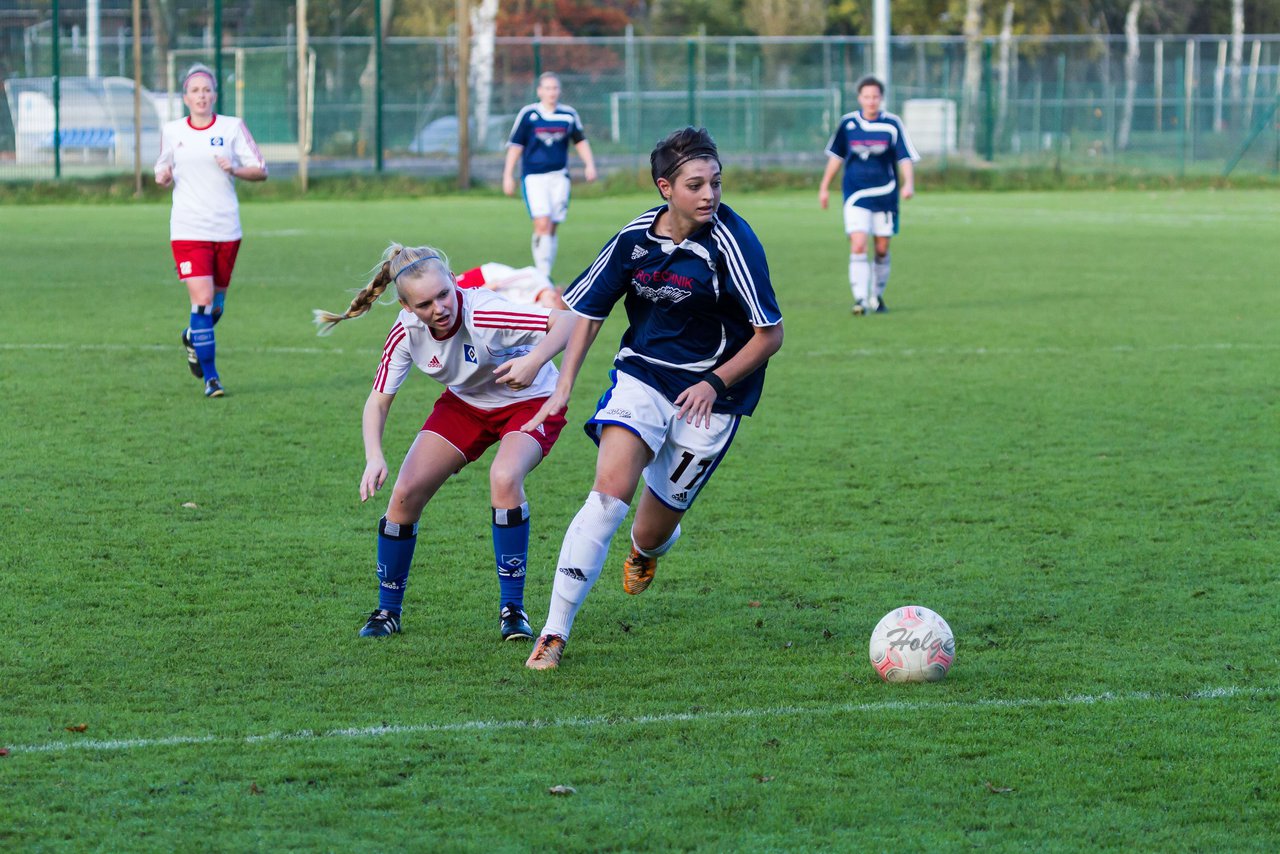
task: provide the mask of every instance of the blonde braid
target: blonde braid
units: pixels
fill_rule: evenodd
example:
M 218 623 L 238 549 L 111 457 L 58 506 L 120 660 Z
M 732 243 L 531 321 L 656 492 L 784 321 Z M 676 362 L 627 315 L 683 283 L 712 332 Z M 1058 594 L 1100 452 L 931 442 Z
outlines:
M 318 327 L 317 335 L 324 336 L 332 333 L 337 324 L 344 320 L 358 317 L 368 312 L 373 305 L 394 280 L 391 270 L 393 260 L 404 248 L 396 243 L 388 249 L 389 253 L 378 267 L 371 281 L 357 293 L 344 313 L 336 314 L 320 309 L 313 310 L 313 321 Z

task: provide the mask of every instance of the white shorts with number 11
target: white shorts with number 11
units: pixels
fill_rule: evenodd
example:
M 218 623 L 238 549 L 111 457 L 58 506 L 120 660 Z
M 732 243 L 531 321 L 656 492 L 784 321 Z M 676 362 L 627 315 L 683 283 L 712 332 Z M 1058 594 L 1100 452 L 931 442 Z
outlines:
M 741 420 L 741 416 L 713 413 L 710 425 L 694 426 L 684 419 L 676 420 L 677 409 L 665 396 L 633 376 L 615 370 L 611 372 L 615 384 L 601 397 L 596 414 L 585 425 L 588 434 L 598 443 L 600 433 L 606 425 L 618 425 L 637 435 L 653 452 L 654 457 L 643 471 L 646 486 L 662 503 L 675 510 L 687 510 L 725 455 Z

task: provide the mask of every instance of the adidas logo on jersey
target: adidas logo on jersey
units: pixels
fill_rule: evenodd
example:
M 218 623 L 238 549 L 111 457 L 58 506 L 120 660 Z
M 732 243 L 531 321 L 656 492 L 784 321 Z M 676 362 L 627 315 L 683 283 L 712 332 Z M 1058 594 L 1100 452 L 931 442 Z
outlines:
M 428 363 L 426 367 L 429 369 L 437 368 L 436 369 L 443 367 L 443 364 L 436 355 L 433 355 Z
M 650 251 L 641 246 L 638 245 L 633 248 L 631 255 L 631 260 L 636 260 L 645 257 Z
M 687 500 L 688 496 L 687 492 L 681 492 L 672 496 L 672 500 L 678 502 L 683 502 Z

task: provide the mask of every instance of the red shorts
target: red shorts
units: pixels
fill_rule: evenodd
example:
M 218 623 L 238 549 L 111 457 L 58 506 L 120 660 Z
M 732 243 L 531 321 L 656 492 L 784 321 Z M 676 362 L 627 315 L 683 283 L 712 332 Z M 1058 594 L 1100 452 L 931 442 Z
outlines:
M 510 433 L 520 432 L 520 427 L 538 413 L 546 398 L 542 397 L 518 402 L 492 410 L 480 409 L 465 402 L 447 389 L 436 402 L 422 429 L 439 435 L 459 450 L 469 462 L 474 462 L 491 446 Z M 541 446 L 543 458 L 548 455 L 566 422 L 563 415 L 549 416 L 537 429 L 527 434 Z
M 221 242 L 186 240 L 172 240 L 171 245 L 179 280 L 195 277 L 213 277 L 215 287 L 221 289 L 229 287 L 241 240 Z

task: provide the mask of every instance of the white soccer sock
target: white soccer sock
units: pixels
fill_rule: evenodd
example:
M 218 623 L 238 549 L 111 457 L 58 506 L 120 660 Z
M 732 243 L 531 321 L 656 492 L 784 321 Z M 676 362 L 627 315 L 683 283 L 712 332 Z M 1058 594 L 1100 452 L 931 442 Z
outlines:
M 636 544 L 634 536 L 634 525 L 631 534 L 631 541 L 633 546 L 643 555 L 647 557 L 660 557 L 666 554 L 675 544 L 680 537 L 682 532 L 679 523 L 671 535 L 664 543 L 653 549 L 645 549 Z
M 873 266 L 873 275 L 875 286 L 875 294 L 879 297 L 884 293 L 890 274 L 890 254 L 888 252 L 883 256 L 877 256 Z
M 532 240 L 531 248 L 534 266 L 537 271 L 550 278 L 551 269 L 555 258 L 557 241 L 555 235 L 535 235 Z
M 616 498 L 593 490 L 567 529 L 558 561 L 547 621 L 540 634 L 556 634 L 567 639 L 573 622 L 589 591 L 601 572 L 612 538 L 628 512 L 629 504 Z
M 866 254 L 851 254 L 849 258 L 849 279 L 854 300 L 865 304 L 868 300 L 871 271 Z

